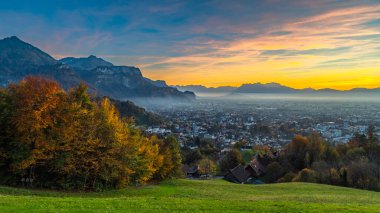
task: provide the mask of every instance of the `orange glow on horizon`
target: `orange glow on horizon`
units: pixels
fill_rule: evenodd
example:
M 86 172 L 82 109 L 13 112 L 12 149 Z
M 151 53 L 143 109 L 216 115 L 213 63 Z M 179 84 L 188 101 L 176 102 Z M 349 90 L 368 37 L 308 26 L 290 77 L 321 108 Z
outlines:
M 374 20 L 378 20 L 380 13 L 380 5 L 371 7 L 355 7 L 335 10 L 283 24 L 274 30 L 273 29 L 259 36 L 251 38 L 244 38 L 223 42 L 210 42 L 209 46 L 212 50 L 197 54 L 166 58 L 150 64 L 142 64 L 142 70 L 147 77 L 164 80 L 171 85 L 203 85 L 208 87 L 229 86 L 238 86 L 242 84 L 260 82 L 265 83 L 274 82 L 294 88 L 312 88 L 316 89 L 329 88 L 343 90 L 355 88 L 380 88 L 380 27 L 365 25 Z M 277 34 L 272 32 L 291 32 L 288 34 Z
M 189 85 L 202 85 L 208 87 L 233 86 L 238 87 L 243 84 L 247 84 L 260 83 L 264 84 L 269 83 L 278 83 L 282 85 L 297 89 L 311 88 L 316 89 L 321 89 L 328 88 L 340 90 L 349 90 L 355 88 L 368 88 L 366 89 L 380 88 L 380 75 L 374 76 L 373 77 L 369 76 L 353 76 L 347 77 L 348 73 L 340 76 L 328 75 L 324 76 L 301 78 L 293 79 L 283 78 L 283 79 L 274 77 L 264 78 L 259 78 L 255 77 L 251 78 L 236 78 L 237 79 L 227 78 L 232 81 L 227 81 L 221 76 L 215 80 L 220 80 L 220 82 L 212 83 L 211 84 L 209 78 L 200 78 L 188 76 L 179 78 L 171 77 L 166 78 L 167 85 L 178 85 L 182 86 Z M 155 79 L 163 79 L 162 76 L 157 76 L 146 73 L 144 75 L 150 78 Z M 332 77 L 334 81 L 331 81 Z

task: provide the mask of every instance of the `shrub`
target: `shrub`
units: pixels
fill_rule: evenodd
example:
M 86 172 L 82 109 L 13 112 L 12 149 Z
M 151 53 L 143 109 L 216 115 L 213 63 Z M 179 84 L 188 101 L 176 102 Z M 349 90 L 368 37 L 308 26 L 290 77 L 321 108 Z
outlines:
M 266 173 L 264 177 L 264 180 L 270 183 L 276 182 L 278 179 L 284 175 L 284 170 L 281 165 L 277 162 L 271 162 L 267 167 Z
M 296 174 L 292 172 L 289 172 L 287 173 L 282 177 L 280 179 L 279 178 L 277 182 L 290 182 L 294 179 L 297 174 Z
M 369 163 L 365 160 L 359 160 L 361 161 L 351 163 L 351 165 L 349 165 L 347 169 L 348 175 L 348 181 L 350 185 L 356 187 L 364 189 L 369 189 L 369 187 L 371 180 L 376 178 L 375 173 L 375 169 L 373 165 Z
M 199 173 L 202 175 L 214 175 L 216 172 L 216 164 L 211 160 L 206 158 L 204 159 L 203 159 L 198 162 L 199 168 Z
M 294 177 L 292 181 L 295 182 L 306 182 L 317 183 L 318 177 L 318 173 L 313 170 L 306 168 L 302 170 L 297 174 L 298 175 Z

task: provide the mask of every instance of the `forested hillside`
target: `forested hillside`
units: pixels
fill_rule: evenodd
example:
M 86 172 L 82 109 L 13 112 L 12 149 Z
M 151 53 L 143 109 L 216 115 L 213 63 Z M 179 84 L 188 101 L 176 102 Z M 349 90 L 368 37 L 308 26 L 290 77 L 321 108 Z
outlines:
M 148 111 L 143 108 L 136 105 L 132 102 L 127 100 L 128 101 L 122 101 L 111 99 L 111 101 L 115 106 L 120 113 L 122 117 L 132 118 L 137 125 L 151 125 L 149 126 L 163 124 L 164 122 L 163 118 L 153 113 Z

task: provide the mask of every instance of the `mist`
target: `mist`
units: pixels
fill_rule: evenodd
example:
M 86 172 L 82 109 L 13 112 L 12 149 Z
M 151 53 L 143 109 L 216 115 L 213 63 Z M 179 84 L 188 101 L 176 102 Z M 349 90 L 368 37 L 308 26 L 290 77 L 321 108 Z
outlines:
M 198 100 L 212 100 L 235 101 L 245 101 L 249 102 L 256 101 L 284 101 L 307 102 L 380 102 L 380 94 L 374 93 L 332 93 L 310 94 L 274 94 L 268 93 L 264 94 L 252 93 L 249 94 L 245 93 L 235 93 L 231 94 L 223 93 L 196 93 Z

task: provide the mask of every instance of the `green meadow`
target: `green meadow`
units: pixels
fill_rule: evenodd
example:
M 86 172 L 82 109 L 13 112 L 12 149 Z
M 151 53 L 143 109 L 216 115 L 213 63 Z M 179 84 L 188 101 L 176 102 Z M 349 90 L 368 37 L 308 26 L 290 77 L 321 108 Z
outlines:
M 125 189 L 94 193 L 62 192 L 43 190 L 33 190 L 5 187 L 0 187 L 0 212 L 380 212 L 380 193 L 369 191 L 326 185 L 303 183 L 288 183 L 260 185 L 242 185 L 230 183 L 223 180 L 187 180 L 181 179 L 166 181 L 160 184 L 140 187 L 131 187 Z

